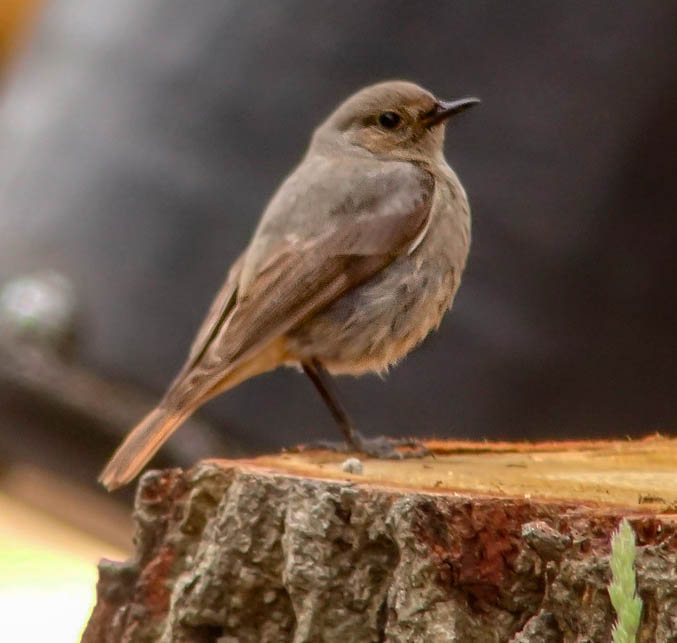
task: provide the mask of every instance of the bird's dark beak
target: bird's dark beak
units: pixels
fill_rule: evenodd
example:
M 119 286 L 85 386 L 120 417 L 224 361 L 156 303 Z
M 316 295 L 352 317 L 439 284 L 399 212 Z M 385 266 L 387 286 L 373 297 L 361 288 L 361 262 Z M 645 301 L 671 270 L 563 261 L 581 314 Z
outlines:
M 439 124 L 445 121 L 449 118 L 481 102 L 478 98 L 471 97 L 450 101 L 438 101 L 433 109 L 422 117 L 422 123 L 427 127 L 431 127 Z

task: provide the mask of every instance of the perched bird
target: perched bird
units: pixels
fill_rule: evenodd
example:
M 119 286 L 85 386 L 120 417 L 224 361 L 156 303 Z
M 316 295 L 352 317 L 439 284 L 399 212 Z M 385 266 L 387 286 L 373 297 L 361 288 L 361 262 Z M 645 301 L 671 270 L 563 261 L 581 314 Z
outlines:
M 445 123 L 452 116 L 480 102 L 472 97 L 444 103 L 416 84 L 394 80 L 367 87 L 346 100 L 315 130 L 303 161 L 282 184 L 266 208 L 248 247 L 233 264 L 194 341 L 186 362 L 157 407 L 130 432 L 101 474 L 100 480 L 110 491 L 130 481 L 185 419 L 206 401 L 247 379 L 285 364 L 301 366 L 319 391 L 339 425 L 348 448 L 381 457 L 397 457 L 394 443 L 383 438 L 367 440 L 355 429 L 329 388 L 328 374 L 358 374 L 384 371 L 401 359 L 439 325 L 459 286 L 470 244 L 470 211 L 465 191 L 443 156 Z

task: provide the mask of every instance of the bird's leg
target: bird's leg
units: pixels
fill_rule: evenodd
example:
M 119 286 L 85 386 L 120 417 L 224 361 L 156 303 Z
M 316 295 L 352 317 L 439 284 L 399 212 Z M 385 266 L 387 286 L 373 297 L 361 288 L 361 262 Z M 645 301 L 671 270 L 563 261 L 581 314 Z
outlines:
M 329 409 L 344 437 L 345 445 L 340 445 L 330 442 L 322 442 L 317 445 L 337 451 L 346 450 L 355 450 L 370 456 L 385 459 L 399 459 L 405 457 L 420 457 L 430 454 L 429 450 L 417 441 L 412 439 L 394 440 L 383 437 L 367 439 L 355 427 L 333 392 L 329 375 L 318 360 L 314 359 L 309 362 L 303 362 L 301 366 L 312 382 Z M 416 450 L 402 453 L 397 450 L 396 446 L 416 447 Z
M 324 401 L 342 433 L 347 446 L 355 450 L 360 450 L 361 437 L 348 416 L 337 399 L 331 388 L 329 375 L 324 369 L 318 360 L 314 359 L 310 362 L 306 362 L 302 363 L 303 370 L 310 379 Z

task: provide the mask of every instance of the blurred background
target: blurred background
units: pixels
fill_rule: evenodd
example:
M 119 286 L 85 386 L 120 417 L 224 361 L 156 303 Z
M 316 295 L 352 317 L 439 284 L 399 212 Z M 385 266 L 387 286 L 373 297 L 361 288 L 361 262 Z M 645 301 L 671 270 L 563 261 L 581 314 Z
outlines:
M 366 434 L 516 439 L 640 436 L 655 431 L 671 433 L 677 424 L 676 242 L 677 56 L 677 3 L 504 2 L 300 1 L 279 2 L 143 0 L 10 0 L 0 6 L 0 502 L 10 506 L 0 520 L 0 611 L 15 598 L 18 579 L 31 583 L 21 560 L 40 561 L 41 579 L 49 559 L 81 561 L 82 586 L 93 592 L 93 561 L 108 550 L 123 556 L 130 543 L 129 489 L 111 498 L 95 487 L 96 475 L 123 434 L 157 399 L 183 361 L 188 345 L 228 267 L 247 242 L 271 193 L 302 155 L 313 128 L 346 96 L 366 84 L 390 78 L 412 79 L 445 99 L 478 94 L 484 104 L 450 124 L 446 155 L 467 188 L 473 211 L 473 248 L 461 291 L 441 328 L 384 380 L 374 377 L 337 382 L 344 402 Z M 251 454 L 337 434 L 330 417 L 306 379 L 284 369 L 250 381 L 209 404 L 156 458 L 154 465 L 187 465 L 204 456 Z M 47 558 L 21 554 L 31 536 Z M 63 596 L 81 596 L 70 586 L 56 584 Z

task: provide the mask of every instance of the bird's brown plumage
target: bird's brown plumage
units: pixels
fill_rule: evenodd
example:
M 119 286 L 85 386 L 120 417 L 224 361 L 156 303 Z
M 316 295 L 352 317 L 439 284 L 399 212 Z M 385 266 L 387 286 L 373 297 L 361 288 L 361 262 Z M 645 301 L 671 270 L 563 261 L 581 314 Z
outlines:
M 442 157 L 440 129 L 412 131 L 409 143 L 403 133 L 380 154 L 372 149 L 381 133 L 366 135 L 363 130 L 375 127 L 364 119 L 375 110 L 398 109 L 413 120 L 415 111 L 429 110 L 435 102 L 431 94 L 409 83 L 390 83 L 363 90 L 340 107 L 317 131 L 308 154 L 273 197 L 248 248 L 233 265 L 193 342 L 187 361 L 156 409 L 146 416 L 119 447 L 99 478 L 111 490 L 131 480 L 179 425 L 205 401 L 248 378 L 286 363 L 318 358 L 340 373 L 382 369 L 402 356 L 438 324 L 456 289 L 466 258 L 469 239 L 469 214 L 464 191 Z M 372 327 L 373 320 L 360 327 L 359 301 L 371 292 L 371 296 L 386 295 L 390 310 L 384 310 L 388 329 Z M 406 304 L 414 313 L 398 310 L 396 287 L 409 288 L 417 283 L 425 288 L 415 294 L 420 301 Z M 447 245 L 427 242 L 431 234 L 441 232 L 452 237 Z M 361 333 L 365 349 L 340 344 L 356 343 L 352 329 Z M 372 343 L 379 350 L 369 350 L 369 336 L 380 338 Z M 418 269 L 421 280 L 410 279 Z M 377 291 L 386 282 L 387 293 Z

